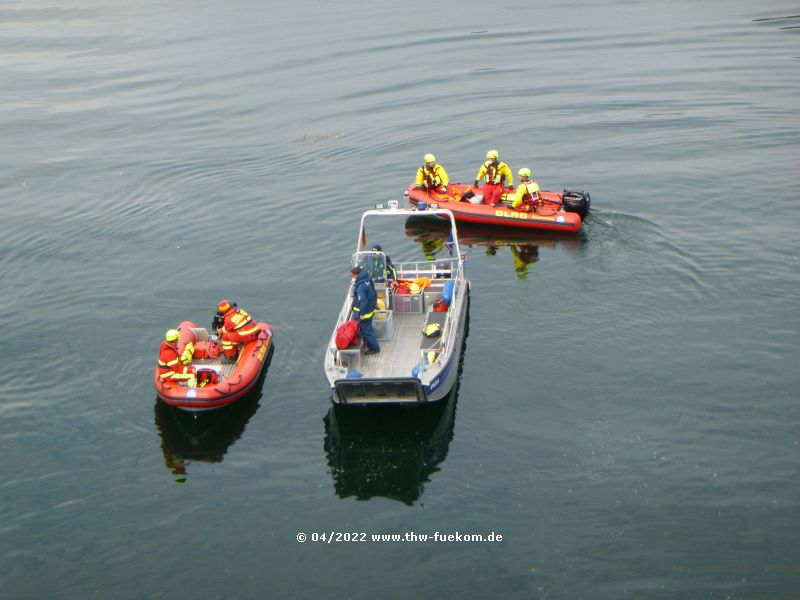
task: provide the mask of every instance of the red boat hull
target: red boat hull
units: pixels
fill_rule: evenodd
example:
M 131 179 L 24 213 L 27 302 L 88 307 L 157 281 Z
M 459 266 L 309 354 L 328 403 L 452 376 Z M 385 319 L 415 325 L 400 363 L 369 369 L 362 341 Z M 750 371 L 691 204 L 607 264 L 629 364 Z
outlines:
M 468 189 L 472 189 L 479 195 L 481 190 L 464 184 L 450 183 L 447 194 L 422 190 L 415 190 L 413 185 L 408 188 L 407 193 L 410 203 L 417 207 L 421 201 L 427 204 L 434 203 L 453 212 L 455 219 L 460 222 L 495 226 L 567 232 L 573 233 L 580 230 L 582 223 L 580 215 L 574 212 L 568 212 L 562 208 L 562 193 L 546 191 L 539 192 L 544 203 L 535 211 L 528 212 L 514 209 L 505 203 L 494 206 L 479 204 L 459 200 Z
M 219 383 L 204 387 L 189 388 L 171 380 L 163 381 L 159 380 L 157 368 L 154 374 L 154 383 L 159 399 L 172 406 L 194 412 L 220 408 L 231 404 L 251 391 L 258 380 L 270 351 L 273 333 L 270 324 L 259 322 L 260 332 L 257 340 L 243 345 L 232 372 Z M 181 334 L 179 348 L 185 343 L 187 336 L 191 335 L 190 330 L 197 327 L 193 322 L 184 321 L 177 327 Z M 204 342 L 198 342 L 199 347 Z M 203 365 L 195 365 L 202 368 Z

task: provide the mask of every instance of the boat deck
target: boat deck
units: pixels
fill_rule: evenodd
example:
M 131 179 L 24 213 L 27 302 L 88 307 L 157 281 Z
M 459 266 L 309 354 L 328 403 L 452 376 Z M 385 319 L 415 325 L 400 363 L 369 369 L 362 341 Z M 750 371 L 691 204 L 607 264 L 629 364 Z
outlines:
M 410 377 L 412 369 L 420 362 L 422 332 L 426 317 L 426 313 L 394 313 L 393 318 L 393 333 L 390 339 L 379 341 L 381 351 L 377 354 L 365 355 L 356 350 L 352 350 L 341 352 L 348 363 L 349 368 L 359 370 L 363 377 L 378 378 Z
M 194 359 L 191 363 L 191 365 L 198 369 L 212 369 L 218 373 L 220 382 L 225 380 L 232 374 L 236 367 L 238 361 L 231 363 L 224 363 L 218 358 L 208 358 L 206 359 Z

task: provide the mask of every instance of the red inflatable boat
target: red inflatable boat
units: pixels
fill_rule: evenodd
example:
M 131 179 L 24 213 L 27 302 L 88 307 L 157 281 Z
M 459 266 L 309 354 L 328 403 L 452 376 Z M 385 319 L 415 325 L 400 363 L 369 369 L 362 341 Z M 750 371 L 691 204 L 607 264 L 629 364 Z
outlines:
M 219 408 L 229 405 L 249 392 L 256 384 L 269 355 L 273 335 L 271 326 L 263 322 L 258 323 L 260 330 L 257 340 L 243 345 L 234 363 L 225 363 L 220 359 L 219 342 L 208 334 L 207 330 L 190 321 L 184 321 L 177 328 L 180 333 L 177 352 L 181 353 L 188 342 L 193 342 L 195 346 L 194 358 L 191 364 L 199 371 L 214 371 L 216 382 L 191 388 L 172 380 L 160 381 L 157 368 L 154 374 L 154 384 L 159 398 L 167 404 L 187 411 L 196 412 Z
M 481 189 L 458 183 L 450 183 L 446 194 L 417 190 L 411 184 L 406 192 L 411 204 L 420 208 L 420 202 L 429 207 L 432 202 L 452 212 L 457 222 L 496 226 L 568 232 L 578 232 L 590 206 L 590 194 L 585 191 L 566 191 L 562 193 L 549 191 L 540 191 L 541 202 L 531 211 L 518 210 L 511 207 L 510 203 L 502 202 L 494 207 L 482 203 Z M 476 195 L 469 200 L 460 200 L 467 190 L 472 190 Z

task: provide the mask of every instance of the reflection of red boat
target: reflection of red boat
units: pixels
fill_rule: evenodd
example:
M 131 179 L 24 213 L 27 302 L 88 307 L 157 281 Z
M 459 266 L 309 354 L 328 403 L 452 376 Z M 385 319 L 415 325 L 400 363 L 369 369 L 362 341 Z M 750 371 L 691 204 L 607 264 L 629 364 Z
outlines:
M 458 227 L 459 239 L 462 246 L 531 246 L 553 248 L 561 246 L 573 251 L 580 248 L 583 242 L 581 236 L 576 236 L 568 232 L 561 232 L 542 230 L 487 226 L 465 223 Z M 439 221 L 421 215 L 408 220 L 406 224 L 406 236 L 412 237 L 421 242 L 425 240 L 440 240 L 443 248 L 448 237 L 448 232 Z
M 479 194 L 480 188 L 472 188 L 466 184 L 450 183 L 447 194 L 414 189 L 412 184 L 406 192 L 411 203 L 418 208 L 420 202 L 427 204 L 437 203 L 439 207 L 453 211 L 456 221 L 477 224 L 553 231 L 572 232 L 579 231 L 584 217 L 588 212 L 590 204 L 589 192 L 564 191 L 563 193 L 547 191 L 540 192 L 541 202 L 530 212 L 514 209 L 507 202 L 493 206 L 475 202 L 481 200 L 481 196 L 477 195 L 469 201 L 460 200 L 466 191 L 471 189 Z
M 192 412 L 209 410 L 229 405 L 249 392 L 258 380 L 271 346 L 272 338 L 272 328 L 268 323 L 259 322 L 260 331 L 257 340 L 243 345 L 235 362 L 230 364 L 222 362 L 218 352 L 211 352 L 211 345 L 216 343 L 209 338 L 208 332 L 191 321 L 184 321 L 178 327 L 180 335 L 177 351 L 182 352 L 186 344 L 191 340 L 195 345 L 195 358 L 191 364 L 198 369 L 213 370 L 217 375 L 218 382 L 202 387 L 188 387 L 172 380 L 163 381 L 159 380 L 157 368 L 154 374 L 154 383 L 159 398 L 168 404 Z

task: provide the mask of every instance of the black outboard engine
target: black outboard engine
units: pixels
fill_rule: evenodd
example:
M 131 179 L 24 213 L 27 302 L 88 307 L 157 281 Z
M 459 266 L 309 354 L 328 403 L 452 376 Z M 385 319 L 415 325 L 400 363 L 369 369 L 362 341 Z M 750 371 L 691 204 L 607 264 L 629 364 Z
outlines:
M 585 190 L 579 191 L 572 191 L 564 189 L 562 203 L 563 208 L 568 212 L 578 213 L 582 221 L 584 220 L 590 209 L 590 196 L 589 192 Z
M 217 311 L 212 321 L 212 331 L 217 332 L 224 324 L 224 315 L 218 311 Z

